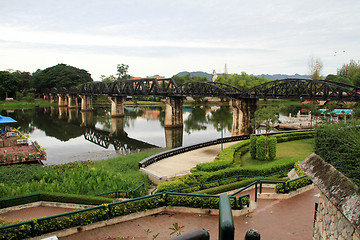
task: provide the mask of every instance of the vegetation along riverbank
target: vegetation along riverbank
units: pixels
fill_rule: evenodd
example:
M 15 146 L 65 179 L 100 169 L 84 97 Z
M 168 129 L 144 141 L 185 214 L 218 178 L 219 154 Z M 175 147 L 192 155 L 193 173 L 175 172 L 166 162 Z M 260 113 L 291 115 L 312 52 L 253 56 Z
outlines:
M 138 171 L 138 162 L 143 159 L 156 153 L 157 152 L 144 152 L 98 161 L 93 161 L 74 162 L 66 164 L 52 166 L 28 165 L 18 165 L 4 166 L 0 167 L 0 195 L 2 199 L 41 192 L 52 192 L 91 195 L 118 190 L 124 190 L 126 191 L 134 189 L 142 183 L 146 184 L 143 189 L 148 189 L 151 183 L 146 175 Z

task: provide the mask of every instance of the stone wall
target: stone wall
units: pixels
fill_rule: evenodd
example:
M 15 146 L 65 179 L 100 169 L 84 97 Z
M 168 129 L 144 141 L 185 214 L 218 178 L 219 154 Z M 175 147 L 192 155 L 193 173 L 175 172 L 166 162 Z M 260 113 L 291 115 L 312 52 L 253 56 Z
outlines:
M 313 239 L 331 239 L 360 240 L 359 234 L 360 232 L 360 204 L 359 187 L 344 175 L 316 154 L 312 154 L 306 160 L 302 161 L 300 165 L 307 175 L 320 190 L 320 196 L 318 196 L 316 217 L 314 227 Z
M 319 239 L 342 240 L 360 240 L 360 236 L 359 233 L 347 219 L 343 215 L 327 198 L 324 194 L 320 193 L 318 200 L 318 205 L 316 218 L 314 226 L 314 232 L 313 239 Z

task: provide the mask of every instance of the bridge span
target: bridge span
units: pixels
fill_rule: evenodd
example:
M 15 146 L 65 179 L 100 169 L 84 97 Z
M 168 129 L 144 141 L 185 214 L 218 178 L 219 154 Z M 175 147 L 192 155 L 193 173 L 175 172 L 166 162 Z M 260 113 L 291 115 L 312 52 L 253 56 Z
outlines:
M 232 133 L 235 135 L 248 134 L 252 132 L 250 121 L 254 116 L 258 99 L 288 99 L 311 100 L 340 101 L 360 102 L 360 88 L 355 86 L 343 83 L 321 80 L 297 79 L 287 79 L 271 81 L 247 90 L 241 89 L 227 84 L 215 82 L 194 82 L 188 83 L 178 86 L 173 79 L 154 79 L 146 78 L 146 79 L 118 81 L 109 83 L 103 82 L 94 82 L 84 84 L 78 87 L 53 89 L 43 91 L 45 99 L 58 102 L 59 106 L 65 106 L 69 108 L 76 108 L 81 107 L 81 111 L 90 111 L 93 109 L 92 96 L 106 95 L 111 102 L 111 117 L 124 117 L 124 99 L 128 96 L 148 96 L 161 97 L 165 107 L 165 127 L 170 128 L 179 127 L 183 127 L 182 111 L 182 107 L 187 97 L 209 97 L 230 98 L 230 106 L 234 109 L 233 120 L 233 129 L 240 129 Z M 79 97 L 81 100 L 81 106 L 77 105 Z

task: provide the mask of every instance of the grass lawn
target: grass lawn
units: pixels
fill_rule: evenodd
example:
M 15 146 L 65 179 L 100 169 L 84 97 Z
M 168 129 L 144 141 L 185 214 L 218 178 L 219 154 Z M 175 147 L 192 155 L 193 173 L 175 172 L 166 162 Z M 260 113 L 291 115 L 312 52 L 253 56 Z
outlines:
M 57 103 L 50 103 L 50 101 L 42 100 L 44 99 L 35 99 L 30 101 L 22 100 L 4 101 L 0 101 L 0 109 L 9 109 L 13 110 L 18 109 L 30 109 L 35 107 L 36 105 L 40 107 L 57 106 Z
M 305 159 L 307 157 L 315 151 L 313 151 L 314 145 L 314 140 L 315 139 L 311 138 L 309 139 L 305 139 L 299 140 L 280 143 L 277 144 L 277 155 L 275 159 L 275 161 L 285 159 L 294 159 L 294 162 Z M 250 152 L 245 153 L 241 158 L 241 162 L 243 167 L 247 166 L 256 165 L 261 165 L 267 162 L 251 159 L 250 154 Z
M 33 165 L 18 165 L 0 166 L 0 198 L 8 198 L 42 192 L 55 192 L 75 194 L 90 195 L 118 190 L 133 190 L 142 183 L 145 183 L 145 188 L 148 189 L 151 183 L 147 176 L 138 170 L 138 162 L 147 157 L 158 152 L 142 152 L 134 154 L 99 161 L 89 162 L 74 162 L 66 164 L 49 166 Z

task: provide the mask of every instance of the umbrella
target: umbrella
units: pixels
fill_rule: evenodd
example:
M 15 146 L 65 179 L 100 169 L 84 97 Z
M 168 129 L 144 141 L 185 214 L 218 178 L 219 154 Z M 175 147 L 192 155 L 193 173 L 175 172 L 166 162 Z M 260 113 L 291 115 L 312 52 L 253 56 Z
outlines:
M 17 121 L 10 117 L 7 117 L 0 115 L 0 124 L 3 123 L 13 123 L 17 122 Z

